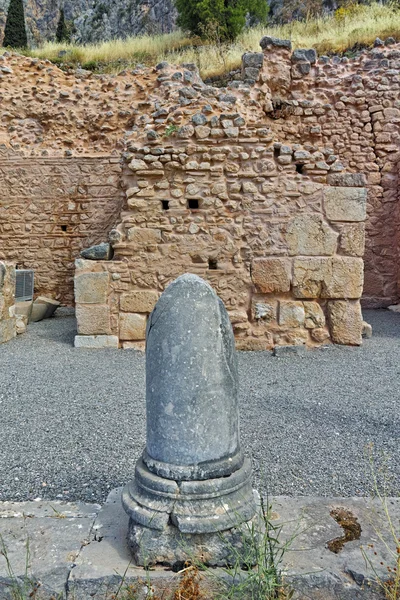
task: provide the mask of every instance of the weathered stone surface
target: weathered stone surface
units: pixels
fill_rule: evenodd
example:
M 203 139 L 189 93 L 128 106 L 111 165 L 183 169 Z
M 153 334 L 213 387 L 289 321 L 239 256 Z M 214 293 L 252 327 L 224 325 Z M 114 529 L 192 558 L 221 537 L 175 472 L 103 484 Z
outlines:
M 46 314 L 48 309 L 46 304 L 42 303 L 33 303 L 31 312 L 29 320 L 29 322 L 38 322 L 42 320 L 46 317 Z
M 76 308 L 77 330 L 79 335 L 95 335 L 104 334 L 108 335 L 111 334 L 110 323 L 110 310 L 108 305 L 77 305 Z
M 366 208 L 367 190 L 364 188 L 340 187 L 328 187 L 324 189 L 324 206 L 327 218 L 333 221 L 364 221 L 366 218 Z
M 112 348 L 117 349 L 119 344 L 118 336 L 110 335 L 75 335 L 74 346 L 77 348 L 100 349 L 107 348 Z
M 362 293 L 363 281 L 363 259 L 336 256 L 331 258 L 295 258 L 294 263 L 293 288 L 295 297 L 300 298 L 360 298 Z
M 122 501 L 130 520 L 128 539 L 136 561 L 142 565 L 147 561 L 173 564 L 187 556 L 186 542 L 191 550 L 197 553 L 197 543 L 203 548 L 210 534 L 206 562 L 214 565 L 228 562 L 216 533 L 231 530 L 254 517 L 258 508 L 251 487 L 251 463 L 242 456 L 239 440 L 237 365 L 232 328 L 226 309 L 209 284 L 195 275 L 187 274 L 175 280 L 164 292 L 158 301 L 149 319 L 146 341 L 146 393 L 147 425 L 146 448 L 136 466 L 134 480 L 123 490 Z
M 120 340 L 144 340 L 146 335 L 146 331 L 147 319 L 145 315 L 134 313 L 120 313 L 120 325 L 119 336 Z
M 253 301 L 253 311 L 254 319 L 258 320 L 262 320 L 268 322 L 272 321 L 276 319 L 277 311 L 277 302 L 267 302 Z
M 299 255 L 314 256 L 319 256 L 323 255 L 330 256 L 334 254 L 336 250 L 338 234 L 324 221 L 320 214 L 300 214 L 290 220 L 287 228 L 286 239 L 288 246 L 289 254 L 293 256 Z
M 372 330 L 372 326 L 368 323 L 365 321 L 363 321 L 362 326 L 362 337 L 365 338 L 370 339 L 372 336 L 373 331 Z
M 87 273 L 77 274 L 75 278 L 75 299 L 78 304 L 104 304 L 107 302 L 109 281 L 109 272 L 102 272 L 96 273 Z
M 29 318 L 25 315 L 16 315 L 15 324 L 16 330 L 16 334 L 19 335 L 25 333 L 27 329 L 28 319 Z
M 0 344 L 8 342 L 16 336 L 16 329 L 15 318 L 9 318 L 0 322 Z
M 332 186 L 347 187 L 364 187 L 367 183 L 367 179 L 364 173 L 330 173 L 327 177 L 327 183 Z
M 29 319 L 32 309 L 33 301 L 30 300 L 28 301 L 15 302 L 15 314 L 18 315 L 26 315 L 29 321 Z
M 365 248 L 365 223 L 352 223 L 350 224 L 344 224 L 341 229 L 339 240 L 339 251 L 344 254 L 351 256 L 363 257 Z
M 143 313 L 150 313 L 153 309 L 158 299 L 159 295 L 157 292 L 149 290 L 139 290 L 123 294 L 120 296 L 120 308 L 122 312 Z
M 333 342 L 338 344 L 361 345 L 362 339 L 363 322 L 360 303 L 359 301 L 349 301 L 339 300 L 337 301 L 329 301 L 327 305 L 329 326 L 331 337 Z
M 290 301 L 279 301 L 279 324 L 286 328 L 295 328 L 300 327 L 304 325 L 305 316 L 305 312 L 304 307 L 302 302 Z
M 319 303 L 315 302 L 305 302 L 303 303 L 305 314 L 305 319 L 304 324 L 307 329 L 322 328 L 325 326 L 325 316 L 322 308 Z
M 128 240 L 134 243 L 144 245 L 150 245 L 157 244 L 161 242 L 161 234 L 160 230 L 145 228 L 131 227 L 133 228 L 128 229 Z
M 111 260 L 113 256 L 113 249 L 110 243 L 102 243 L 101 244 L 95 245 L 89 248 L 83 250 L 79 253 L 84 259 L 93 260 Z
M 252 261 L 252 280 L 258 290 L 263 293 L 280 292 L 285 292 L 290 290 L 291 278 L 291 260 L 284 258 L 269 258 L 259 258 Z
M 45 304 L 46 306 L 46 311 L 43 318 L 48 318 L 52 317 L 57 309 L 60 305 L 60 302 L 51 298 L 49 298 L 42 296 L 38 296 L 34 302 L 34 306 L 36 304 Z
M 316 328 L 311 330 L 311 335 L 312 339 L 318 343 L 322 343 L 325 341 L 329 340 L 330 336 L 329 332 L 327 329 L 323 328 Z

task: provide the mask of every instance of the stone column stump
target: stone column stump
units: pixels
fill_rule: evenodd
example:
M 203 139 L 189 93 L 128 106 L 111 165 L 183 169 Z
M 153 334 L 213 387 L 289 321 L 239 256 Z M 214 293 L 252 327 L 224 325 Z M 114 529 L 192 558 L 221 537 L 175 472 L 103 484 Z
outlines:
M 251 484 L 251 465 L 240 449 L 238 406 L 238 375 L 233 333 L 226 309 L 209 284 L 197 276 L 185 274 L 174 281 L 163 293 L 149 318 L 146 343 L 146 384 L 147 440 L 146 448 L 136 466 L 134 480 L 123 490 L 122 503 L 130 518 L 128 541 L 138 565 L 160 564 L 172 565 L 194 558 L 210 565 L 223 565 L 229 562 L 232 547 L 239 548 L 243 538 L 243 524 L 258 519 L 258 497 Z

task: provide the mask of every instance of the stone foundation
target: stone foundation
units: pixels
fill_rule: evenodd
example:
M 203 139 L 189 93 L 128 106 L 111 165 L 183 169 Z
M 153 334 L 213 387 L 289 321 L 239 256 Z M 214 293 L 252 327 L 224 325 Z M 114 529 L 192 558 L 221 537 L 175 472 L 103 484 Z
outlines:
M 15 300 L 15 268 L 13 264 L 9 262 L 0 261 L 0 344 L 7 342 L 16 336 Z

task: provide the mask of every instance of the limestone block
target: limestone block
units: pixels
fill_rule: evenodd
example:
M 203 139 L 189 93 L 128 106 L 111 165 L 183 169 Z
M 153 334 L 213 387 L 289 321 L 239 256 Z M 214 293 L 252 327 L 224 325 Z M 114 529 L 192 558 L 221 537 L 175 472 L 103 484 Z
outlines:
M 247 337 L 243 338 L 235 338 L 235 344 L 236 350 L 243 351 L 264 351 L 273 349 L 274 342 L 272 334 L 269 332 L 267 332 L 260 338 Z
M 100 272 L 98 273 L 84 273 L 75 276 L 75 302 L 83 304 L 106 304 L 109 290 L 109 274 L 106 272 Z
M 128 241 L 144 246 L 158 244 L 162 241 L 161 236 L 161 231 L 156 229 L 147 228 L 143 227 L 144 228 L 131 227 L 127 232 Z
M 9 318 L 11 319 L 6 319 L 0 322 L 0 344 L 5 343 L 16 337 L 16 325 L 15 318 Z
M 157 292 L 149 290 L 138 290 L 131 292 L 122 294 L 120 300 L 120 308 L 122 312 L 139 313 L 151 313 L 157 301 L 159 296 Z
M 48 318 L 52 317 L 57 309 L 60 305 L 60 302 L 57 301 L 51 298 L 46 297 L 42 296 L 40 296 L 35 300 L 34 304 L 45 304 L 46 306 L 46 311 L 43 318 Z
M 330 277 L 331 269 L 331 260 L 328 258 L 303 258 L 299 257 L 294 259 L 293 282 L 293 292 L 295 297 L 300 298 L 315 298 L 322 297 L 324 283 Z
M 111 335 L 75 335 L 74 346 L 77 348 L 102 349 L 105 348 L 118 348 L 118 337 Z
M 321 215 L 315 214 L 299 214 L 290 220 L 288 226 L 286 234 L 286 239 L 288 246 L 289 254 L 295 256 L 301 255 L 312 256 L 330 256 L 334 254 L 336 250 L 338 234 L 324 221 Z
M 16 328 L 16 334 L 19 335 L 25 333 L 27 329 L 28 320 L 28 316 L 20 314 L 16 316 L 15 324 Z
M 332 341 L 337 344 L 358 345 L 362 344 L 362 338 L 363 322 L 360 303 L 359 301 L 351 301 L 340 300 L 336 301 L 330 301 L 327 306 L 328 312 L 329 325 Z
M 276 319 L 277 311 L 277 302 L 270 302 L 258 301 L 253 299 L 252 306 L 252 315 L 255 320 L 260 320 L 268 322 L 272 321 Z
M 29 322 L 38 322 L 44 319 L 47 311 L 47 306 L 46 304 L 38 303 L 33 303 L 32 308 L 31 314 L 30 315 Z
M 344 224 L 341 230 L 339 240 L 339 251 L 344 254 L 351 256 L 363 257 L 365 248 L 365 224 L 360 222 L 358 223 Z
M 363 259 L 337 256 L 331 259 L 332 266 L 330 276 L 324 283 L 322 297 L 327 298 L 341 298 L 356 299 L 361 297 L 363 289 Z
M 348 187 L 362 187 L 366 185 L 367 179 L 364 173 L 330 173 L 327 177 L 327 181 L 329 185 L 333 186 Z
M 147 319 L 145 315 L 138 314 L 134 313 L 121 313 L 120 318 L 120 339 L 125 341 L 136 340 L 145 340 Z
M 295 328 L 300 327 L 304 325 L 305 317 L 305 311 L 303 303 L 294 301 L 279 301 L 279 316 L 278 321 L 280 326 L 287 328 Z
M 15 311 L 16 315 L 25 315 L 29 318 L 31 314 L 33 302 L 31 300 L 27 301 L 22 301 L 16 302 L 15 307 Z
M 293 288 L 294 296 L 298 298 L 350 298 L 355 299 L 361 297 L 363 285 L 363 260 L 358 258 L 336 256 L 331 258 L 305 258 L 299 257 L 294 260 Z
M 270 257 L 266 258 L 258 258 L 253 260 L 251 274 L 252 280 L 259 291 L 264 293 L 279 292 L 286 292 L 290 290 L 291 278 L 291 260 L 286 258 L 277 258 Z
M 329 331 L 325 328 L 316 328 L 311 330 L 311 336 L 313 340 L 319 343 L 322 343 L 330 338 L 330 336 Z
M 356 221 L 364 221 L 366 218 L 366 209 L 367 189 L 359 187 L 332 187 L 325 187 L 323 194 L 324 198 L 324 207 L 327 218 L 333 221 L 346 221 L 351 222 Z
M 110 323 L 110 310 L 108 305 L 76 305 L 76 314 L 78 334 L 88 335 L 111 334 Z
M 322 308 L 319 303 L 310 301 L 311 302 L 304 302 L 303 304 L 305 312 L 305 320 L 304 324 L 307 329 L 321 328 L 325 326 L 325 316 Z

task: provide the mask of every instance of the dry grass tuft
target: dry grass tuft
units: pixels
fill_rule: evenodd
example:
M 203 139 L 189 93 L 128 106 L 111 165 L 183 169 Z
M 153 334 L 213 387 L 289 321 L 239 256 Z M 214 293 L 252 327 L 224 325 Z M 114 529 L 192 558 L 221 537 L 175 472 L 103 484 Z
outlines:
M 370 46 L 377 36 L 384 39 L 390 36 L 400 39 L 400 12 L 399 5 L 394 3 L 380 4 L 375 2 L 368 5 L 350 4 L 348 8 L 339 9 L 334 15 L 293 22 L 281 26 L 259 27 L 246 30 L 234 44 L 208 44 L 189 38 L 179 31 L 169 34 L 154 36 L 143 36 L 80 46 L 49 42 L 29 52 L 31 56 L 85 67 L 96 71 L 117 73 L 126 68 L 132 68 L 141 62 L 152 65 L 163 60 L 176 64 L 191 62 L 197 64 L 203 77 L 217 76 L 239 67 L 242 54 L 246 51 L 259 51 L 259 41 L 265 35 L 287 39 L 291 39 L 294 48 L 315 48 L 320 54 L 331 53 L 342 53 L 355 47 Z

